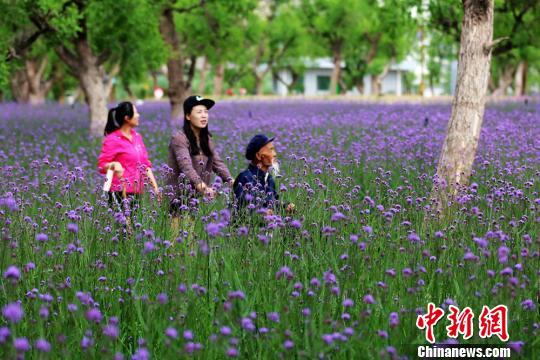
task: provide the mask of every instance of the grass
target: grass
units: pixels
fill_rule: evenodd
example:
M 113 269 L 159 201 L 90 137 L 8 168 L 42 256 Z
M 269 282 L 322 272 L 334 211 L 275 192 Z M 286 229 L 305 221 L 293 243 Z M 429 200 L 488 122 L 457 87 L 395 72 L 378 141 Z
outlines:
M 538 357 L 539 240 L 538 221 L 538 164 L 502 151 L 481 156 L 495 161 L 481 170 L 478 161 L 472 181 L 478 183 L 478 192 L 470 190 L 451 218 L 424 223 L 433 170 L 433 158 L 426 158 L 405 147 L 399 157 L 391 146 L 382 147 L 386 155 L 363 147 L 363 156 L 354 157 L 353 143 L 371 133 L 374 145 L 381 143 L 381 133 L 408 142 L 382 117 L 374 128 L 359 127 L 351 120 L 350 131 L 325 123 L 309 132 L 312 139 L 282 150 L 284 177 L 277 182 L 288 189 L 280 195 L 297 206 L 296 213 L 265 220 L 261 218 L 246 219 L 246 224 L 228 225 L 224 195 L 211 203 L 202 202 L 191 216 L 195 221 L 194 233 L 177 241 L 167 211 L 167 199 L 160 205 L 146 193 L 140 211 L 134 216 L 135 232 L 127 236 L 99 191 L 100 180 L 93 169 L 100 141 L 87 139 L 81 126 L 52 140 L 42 133 L 30 132 L 35 139 L 31 148 L 26 141 L 29 131 L 21 128 L 13 135 L 20 146 L 8 156 L 2 168 L 2 194 L 12 193 L 20 209 L 1 208 L 2 235 L 0 265 L 2 271 L 13 265 L 22 271 L 18 282 L 3 277 L 0 283 L 0 306 L 20 300 L 25 313 L 22 321 L 13 324 L 1 317 L 0 326 L 8 327 L 12 335 L 0 345 L 0 358 L 16 358 L 12 339 L 25 336 L 34 348 L 26 354 L 31 358 L 111 358 L 118 352 L 128 357 L 144 348 L 155 358 L 224 358 L 229 348 L 237 349 L 241 358 L 392 358 L 391 346 L 401 355 L 414 356 L 417 345 L 426 344 L 425 333 L 415 327 L 418 308 L 425 310 L 429 301 L 446 308 L 451 303 L 471 307 L 475 314 L 474 337 L 460 344 L 503 344 L 497 337 L 479 339 L 477 319 L 483 306 L 507 305 L 510 342 L 524 342 L 521 354 L 525 359 Z M 165 159 L 167 128 L 144 131 L 153 159 Z M 113 340 L 102 333 L 105 325 L 114 323 L 113 316 L 118 318 L 119 337 Z M 98 323 L 87 320 L 86 313 L 91 307 L 98 307 L 104 318 Z M 40 353 L 33 344 L 40 337 L 52 344 L 50 353 Z M 231 151 L 230 169 L 237 172 L 243 167 L 240 154 Z M 438 342 L 446 341 L 446 318 L 434 328 Z M 205 231 L 208 223 L 225 223 L 219 236 L 211 236 Z M 474 236 L 488 238 L 488 247 L 482 250 L 473 240 Z M 390 327 L 389 319 L 391 312 L 399 313 L 399 326 Z M 500 260 L 498 253 L 504 244 L 510 251 L 506 262 Z M 178 339 L 169 338 L 164 331 L 171 326 L 179 332 Z M 419 142 L 410 144 L 420 153 L 432 144 Z M 285 265 L 293 274 L 291 278 L 276 276 Z M 79 291 L 93 298 L 86 305 L 76 296 Z M 504 172 L 507 163 L 515 163 L 522 171 Z M 527 311 L 521 303 L 529 298 L 537 307 Z M 332 214 L 338 211 L 346 215 L 344 220 L 332 221 Z M 479 257 L 476 261 L 463 260 L 467 250 Z M 223 143 L 231 139 L 225 131 L 216 138 Z M 335 280 L 325 284 L 325 272 L 335 274 Z M 279 322 L 270 321 L 268 313 L 279 312 Z M 194 339 L 182 339 L 184 330 L 192 330 Z M 232 335 L 220 335 L 222 326 L 231 327 Z M 41 244 L 35 237 L 44 232 L 49 239 Z M 250 318 L 256 330 L 245 329 L 246 318 Z M 232 291 L 242 291 L 244 298 L 230 298 Z M 343 306 L 344 299 L 353 299 L 354 305 L 348 309 Z M 293 219 L 302 221 L 299 230 L 290 225 Z M 50 311 L 47 318 L 38 315 L 44 306 Z M 78 224 L 78 232 L 67 231 L 70 223 Z M 514 269 L 510 277 L 500 273 L 507 267 Z M 373 295 L 375 304 L 365 303 L 365 295 Z M 334 341 L 324 342 L 324 334 L 334 334 Z M 80 346 L 84 337 L 91 339 L 91 346 Z M 408 239 L 413 232 L 421 238 L 417 243 Z M 146 242 L 154 244 L 154 251 L 144 251 Z M 287 126 L 274 131 L 286 137 Z M 239 235 L 240 226 L 245 225 L 249 234 Z M 286 340 L 294 342 L 291 350 L 283 347 Z M 68 311 L 68 304 L 78 305 L 76 311 Z M 308 317 L 301 314 L 306 307 L 312 312 Z M 32 261 L 36 269 L 23 270 Z M 51 158 L 48 164 L 42 160 L 45 154 Z M 368 196 L 375 202 L 373 207 L 364 197 Z M 321 286 L 313 285 L 312 278 L 317 278 Z M 292 139 L 305 135 L 290 133 Z M 398 111 L 410 111 L 409 104 Z M 511 145 L 519 150 L 519 140 Z M 495 195 L 503 187 L 505 194 Z M 514 195 L 521 188 L 522 196 Z

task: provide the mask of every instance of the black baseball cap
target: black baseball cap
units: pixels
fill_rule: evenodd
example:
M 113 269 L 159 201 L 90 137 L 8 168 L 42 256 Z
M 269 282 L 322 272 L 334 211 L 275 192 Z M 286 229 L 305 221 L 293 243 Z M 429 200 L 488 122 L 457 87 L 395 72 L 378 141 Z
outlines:
M 198 95 L 192 95 L 185 99 L 183 106 L 184 114 L 186 115 L 191 113 L 191 111 L 195 106 L 200 105 L 204 105 L 208 110 L 214 106 L 216 102 L 210 99 L 206 99 Z
M 246 153 L 245 155 L 247 159 L 251 161 L 255 159 L 255 156 L 258 151 L 263 147 L 274 140 L 275 138 L 276 137 L 269 138 L 265 135 L 261 134 L 256 134 L 250 141 L 246 149 Z

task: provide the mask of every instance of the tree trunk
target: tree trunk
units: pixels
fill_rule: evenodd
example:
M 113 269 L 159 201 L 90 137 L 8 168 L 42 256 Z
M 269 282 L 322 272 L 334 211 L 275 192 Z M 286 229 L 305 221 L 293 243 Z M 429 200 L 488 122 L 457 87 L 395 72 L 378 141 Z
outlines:
M 52 79 L 45 81 L 43 79 L 43 75 L 46 68 L 48 64 L 48 61 L 46 57 L 39 59 L 29 59 L 25 60 L 25 67 L 28 85 L 29 87 L 29 103 L 32 105 L 36 105 L 45 103 L 45 99 L 47 94 L 52 86 Z
M 258 71 L 256 67 L 254 70 L 255 84 L 255 91 L 256 95 L 260 96 L 263 95 L 264 85 L 264 79 L 269 71 L 271 70 L 271 64 L 267 64 L 267 65 L 266 69 L 262 71 Z
M 515 70 L 516 69 L 512 66 L 507 66 L 506 69 L 505 67 L 499 77 L 498 82 L 497 88 L 493 91 L 492 96 L 495 97 L 502 96 L 506 95 L 506 89 L 512 84 L 514 76 Z
M 496 89 L 496 86 L 493 79 L 493 73 L 490 73 L 490 75 L 488 81 L 488 91 L 489 93 L 493 93 Z
M 124 91 L 128 94 L 128 97 L 132 102 L 135 101 L 136 98 L 129 84 L 130 83 L 124 82 L 122 83 Z
M 293 72 L 291 75 L 292 79 L 290 83 L 286 85 L 288 94 L 293 94 L 294 88 L 298 82 L 299 78 L 300 78 L 299 74 Z
M 17 69 L 13 74 L 10 79 L 11 91 L 12 95 L 16 102 L 21 103 L 27 103 L 29 100 L 29 86 L 27 78 L 25 69 Z
M 74 102 L 78 102 L 82 103 L 83 102 L 87 100 L 84 98 L 84 91 L 83 91 L 81 86 L 79 84 L 75 90 L 73 94 L 73 98 Z
M 108 100 L 109 103 L 113 103 L 116 102 L 116 84 L 113 84 L 109 93 Z
M 154 89 L 158 87 L 158 84 L 157 73 L 154 71 L 151 72 L 152 84 L 152 88 Z
M 425 54 L 424 35 L 424 30 L 423 26 L 422 26 L 419 33 L 420 37 L 419 41 L 420 45 L 420 74 L 419 91 L 419 95 L 423 97 L 425 92 L 424 73 Z M 474 2 L 476 0 L 469 0 Z M 467 0 L 462 0 L 465 1 L 469 1 Z M 484 0 L 479 0 L 482 1 Z
M 428 81 L 429 79 L 429 85 L 431 92 L 431 96 L 433 96 L 435 95 L 434 84 L 434 77 L 430 72 L 429 76 Z
M 365 95 L 364 80 L 364 75 L 365 77 L 367 67 L 371 64 L 377 55 L 378 47 L 382 34 L 378 33 L 372 36 L 366 34 L 365 39 L 369 42 L 370 46 L 369 50 L 365 58 L 365 63 L 363 66 L 363 70 L 357 81 L 355 85 L 359 92 Z M 374 78 L 372 74 L 371 79 L 372 85 L 371 94 L 373 94 Z M 375 83 L 375 88 L 379 89 L 378 83 Z M 379 91 L 377 89 L 377 94 Z
M 101 72 L 99 67 L 95 66 L 90 66 L 79 73 L 80 84 L 85 96 L 85 99 L 90 111 L 90 133 L 94 136 L 98 136 L 102 135 L 104 130 L 107 119 L 107 94 L 105 93 L 105 89 L 103 85 L 103 75 Z
M 526 61 L 521 61 L 518 66 L 515 76 L 515 95 L 518 96 L 524 96 L 526 93 L 526 85 L 527 77 L 528 65 Z
M 348 89 L 348 87 L 344 80 L 345 79 L 339 78 L 339 80 L 338 82 L 342 92 L 345 94 L 347 93 Z
M 162 37 L 165 42 L 171 49 L 171 54 L 167 64 L 167 74 L 169 85 L 168 94 L 171 107 L 171 124 L 175 124 L 183 120 L 183 109 L 182 105 L 184 100 L 189 94 L 189 85 L 184 80 L 184 59 L 181 52 L 179 39 L 174 20 L 174 14 L 173 9 L 167 8 L 163 10 L 160 22 L 160 32 Z
M 521 96 L 525 96 L 527 93 L 528 72 L 528 63 L 526 60 L 524 63 L 524 66 L 522 74 L 521 86 L 522 92 Z
M 341 50 L 341 46 L 337 45 L 335 47 L 334 45 L 333 56 L 333 60 L 334 66 L 331 77 L 330 84 L 330 94 L 333 95 L 337 94 L 337 85 L 340 77 L 341 69 L 341 63 L 342 57 Z
M 283 84 L 287 87 L 287 94 L 291 94 L 294 92 L 292 92 L 294 87 L 298 81 L 300 76 L 300 74 L 295 71 L 291 68 L 286 69 L 290 72 L 291 78 L 291 80 L 288 84 L 279 74 L 279 72 L 275 72 L 273 76 L 276 76 L 277 80 Z
M 259 96 L 263 95 L 263 80 L 264 76 L 256 75 L 255 78 L 255 92 L 257 96 Z
M 206 79 L 208 71 L 209 64 L 208 60 L 205 56 L 203 66 L 200 73 L 200 79 L 198 87 L 198 93 L 201 94 L 201 95 L 205 93 L 206 81 Z
M 373 74 L 371 77 L 371 84 L 372 82 L 371 91 L 371 95 L 376 96 L 380 96 L 381 94 L 381 75 L 379 74 Z
M 64 104 L 65 102 L 65 83 L 64 72 L 59 62 L 56 62 L 53 67 L 53 71 L 54 73 L 53 77 L 55 80 L 55 82 L 58 86 L 58 90 L 57 99 L 60 104 Z
M 120 70 L 117 64 L 108 76 L 102 64 L 104 60 L 95 54 L 88 43 L 86 32 L 83 31 L 74 42 L 74 52 L 62 45 L 56 49 L 59 56 L 66 64 L 70 70 L 78 79 L 90 112 L 90 134 L 93 136 L 102 136 L 107 119 L 107 99 L 110 93 L 112 86 L 112 77 Z
M 470 179 L 473 164 L 479 140 L 480 132 L 484 114 L 487 86 L 489 77 L 493 31 L 493 0 L 463 0 L 464 13 L 460 44 L 460 54 L 455 94 L 453 99 L 451 117 L 448 124 L 446 137 L 442 149 L 437 168 L 437 184 L 434 189 L 435 194 L 433 198 L 437 200 L 437 209 L 446 208 L 449 200 L 453 199 L 461 186 L 467 185 Z
M 267 73 L 271 67 L 272 58 L 268 59 L 266 66 L 268 67 L 264 70 L 259 72 L 259 68 L 263 59 L 265 51 L 264 41 L 260 41 L 259 44 L 253 65 L 253 74 L 255 78 L 255 95 L 259 96 L 263 95 L 263 84 L 264 78 Z
M 224 65 L 220 63 L 215 66 L 214 82 L 213 95 L 216 96 L 221 96 L 223 88 L 224 76 Z
M 390 67 L 390 61 L 384 68 L 382 72 L 381 73 L 376 75 L 372 75 L 372 95 L 376 96 L 380 96 L 382 91 L 382 87 L 381 82 L 384 77 L 388 74 Z
M 45 104 L 46 94 L 47 93 L 39 91 L 41 92 L 30 92 L 29 95 L 29 104 L 32 105 L 36 105 Z

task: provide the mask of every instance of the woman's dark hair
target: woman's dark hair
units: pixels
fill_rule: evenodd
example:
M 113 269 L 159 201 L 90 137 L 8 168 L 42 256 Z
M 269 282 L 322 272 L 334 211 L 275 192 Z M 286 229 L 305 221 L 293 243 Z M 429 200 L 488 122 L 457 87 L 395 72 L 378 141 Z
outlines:
M 184 121 L 183 129 L 190 144 L 190 155 L 192 156 L 199 155 L 200 149 L 209 159 L 213 155 L 209 145 L 209 138 L 211 134 L 208 129 L 208 125 L 200 130 L 200 134 L 199 134 L 201 150 L 197 144 L 196 137 L 191 127 L 189 119 L 188 121 L 185 116 Z
M 115 131 L 120 128 L 123 124 L 126 116 L 130 119 L 134 116 L 134 105 L 130 102 L 121 102 L 114 108 L 110 109 L 108 113 L 108 117 L 104 132 L 104 135 L 107 135 Z

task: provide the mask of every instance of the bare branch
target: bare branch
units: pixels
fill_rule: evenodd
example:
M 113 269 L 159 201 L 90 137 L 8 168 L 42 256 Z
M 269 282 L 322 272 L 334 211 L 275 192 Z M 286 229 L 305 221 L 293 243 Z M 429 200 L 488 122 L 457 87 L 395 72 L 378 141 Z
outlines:
M 518 14 L 516 13 L 512 7 L 512 14 L 514 18 L 514 23 L 510 32 L 509 33 L 510 35 L 514 35 L 520 27 L 524 25 L 523 20 L 524 16 L 531 10 L 538 5 L 538 1 L 528 1 Z M 492 42 L 493 45 L 488 49 L 492 51 L 492 55 L 494 56 L 502 54 L 514 49 L 516 46 L 509 37 L 503 37 L 501 40 L 497 42 L 498 39 Z M 502 40 L 510 40 L 501 46 L 497 46 Z M 506 12 L 508 9 L 506 6 Z
M 38 38 L 51 30 L 50 28 L 46 27 L 41 27 L 43 28 L 38 27 L 38 30 L 29 36 L 22 40 L 18 41 L 9 49 L 6 57 L 6 61 L 10 61 L 14 59 L 19 59 L 24 53 L 34 42 L 38 40 Z
M 56 52 L 61 59 L 65 62 L 72 71 L 72 72 L 76 74 L 82 65 L 80 59 L 67 48 L 63 45 L 61 45 L 55 48 Z
M 511 39 L 507 36 L 503 37 L 501 37 L 492 41 L 491 43 L 484 46 L 484 51 L 487 55 L 490 52 L 502 42 L 505 41 L 509 40 Z
M 107 80 L 104 84 L 105 90 L 104 90 L 106 94 L 110 94 L 112 90 L 113 84 L 113 78 L 119 73 L 120 69 L 120 65 L 119 63 L 115 63 L 109 73 L 108 72 Z
M 367 37 L 369 36 L 365 34 L 366 40 L 367 38 L 370 44 L 370 48 L 366 57 L 366 63 L 371 63 L 371 61 L 375 58 L 377 51 L 380 39 L 382 34 L 378 33 L 372 37 Z
M 111 55 L 111 50 L 109 49 L 107 49 L 102 52 L 102 53 L 98 55 L 97 60 L 97 65 L 99 66 L 103 64 L 109 59 Z
M 52 87 L 54 83 L 54 78 L 52 78 L 44 82 L 43 87 L 44 93 L 45 93 L 49 92 Z
M 276 72 L 272 75 L 274 75 L 276 79 L 284 85 L 288 87 L 289 86 L 291 85 L 287 83 L 279 74 L 279 72 Z
M 40 78 L 42 77 L 45 70 L 49 62 L 47 57 L 44 57 L 39 60 L 38 68 L 36 72 L 36 75 Z
M 286 52 L 293 43 L 295 39 L 294 37 L 290 37 L 283 45 L 280 49 L 279 52 L 271 57 L 271 63 L 277 62 L 284 56 Z
M 206 18 L 211 30 L 215 33 L 218 32 L 219 28 L 219 25 L 217 21 L 214 16 L 212 16 L 208 8 L 205 5 L 204 10 L 204 14 Z
M 109 76 L 111 79 L 119 74 L 120 70 L 120 63 L 115 63 L 112 69 L 110 70 L 109 75 Z
M 253 63 L 253 70 L 256 76 L 259 76 L 257 69 L 259 66 L 261 62 L 265 51 L 264 44 L 264 40 L 261 40 L 258 45 L 256 54 L 255 59 L 255 60 Z
M 190 66 L 188 70 L 187 78 L 186 83 L 186 88 L 190 88 L 191 86 L 192 81 L 194 77 L 196 67 L 196 63 L 197 57 L 194 55 L 193 54 L 190 58 Z

